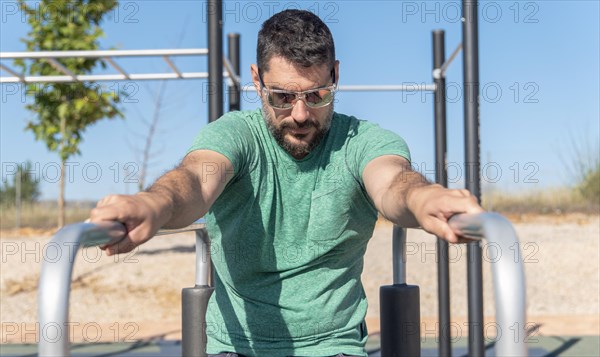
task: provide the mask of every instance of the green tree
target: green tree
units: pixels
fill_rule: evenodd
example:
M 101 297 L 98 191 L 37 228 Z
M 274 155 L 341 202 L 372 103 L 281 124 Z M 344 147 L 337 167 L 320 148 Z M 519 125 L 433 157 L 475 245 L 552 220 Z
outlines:
M 83 133 L 87 127 L 104 118 L 122 117 L 118 104 L 120 100 L 119 95 L 113 91 L 103 91 L 102 87 L 91 82 L 60 83 L 56 82 L 46 85 L 28 84 L 27 93 L 33 101 L 25 107 L 36 113 L 36 117 L 29 121 L 26 128 L 34 133 L 36 139 L 44 141 L 49 150 L 57 152 L 61 161 L 61 175 L 58 202 L 58 226 L 64 225 L 65 215 L 64 205 L 65 179 L 65 162 L 72 156 L 80 153 L 79 148 Z M 99 49 L 99 38 L 104 35 L 100 25 L 102 18 L 118 5 L 116 0 L 44 0 L 28 4 L 25 0 L 19 0 L 21 9 L 27 16 L 27 21 L 31 28 L 26 38 L 22 39 L 29 51 L 95 50 Z M 107 67 L 103 60 L 95 58 L 58 58 L 57 62 L 69 71 L 76 75 L 89 73 L 97 66 Z M 41 59 L 29 61 L 18 60 L 14 63 L 22 69 L 25 75 L 65 75 L 50 61 Z
M 34 177 L 30 174 L 32 171 L 32 163 L 29 161 L 21 165 L 17 166 L 17 169 L 12 178 L 5 177 L 0 188 L 0 203 L 11 206 L 17 204 L 17 196 L 20 196 L 20 201 L 26 203 L 33 203 L 38 201 L 40 194 L 39 186 L 40 180 Z

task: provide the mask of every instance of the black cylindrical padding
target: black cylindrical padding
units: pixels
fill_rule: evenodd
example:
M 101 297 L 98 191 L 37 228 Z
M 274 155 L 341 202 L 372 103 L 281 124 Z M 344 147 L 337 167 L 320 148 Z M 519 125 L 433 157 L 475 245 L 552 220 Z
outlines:
M 478 0 L 462 0 L 462 20 L 463 68 L 465 144 L 465 175 L 466 188 L 479 200 L 481 199 L 480 186 L 480 157 L 479 124 L 479 72 L 478 49 Z M 468 291 L 469 347 L 469 356 L 483 356 L 485 347 L 483 336 L 483 311 L 482 254 L 479 241 L 468 243 L 467 252 L 468 261 L 467 280 Z
M 228 33 L 228 58 L 233 68 L 233 70 L 236 74 L 241 80 L 240 67 L 240 33 Z M 241 83 L 237 84 L 234 83 L 234 85 L 228 88 L 229 92 L 229 111 L 235 111 L 241 109 Z
M 209 75 L 208 82 L 208 96 L 209 122 L 215 121 L 223 115 L 223 68 L 222 19 L 222 0 L 207 0 L 208 27 L 208 47 L 209 51 L 208 58 L 208 71 Z
M 440 357 L 447 357 L 451 356 L 450 322 L 450 283 L 448 249 L 448 242 L 438 237 L 437 244 L 438 268 L 438 295 L 439 339 L 438 349 Z M 446 165 L 447 153 L 447 146 L 446 89 L 446 82 L 445 75 L 433 79 L 436 86 L 434 94 L 435 146 L 435 164 L 436 182 L 442 186 L 447 187 L 447 169 Z M 440 69 L 445 61 L 445 34 L 443 30 L 437 30 L 432 32 L 433 52 L 433 69 Z
M 195 286 L 195 287 L 182 289 L 182 356 L 186 357 L 191 356 L 206 356 L 206 344 L 207 340 L 206 333 L 206 322 L 205 318 L 208 302 L 214 288 L 206 286 Z
M 395 356 L 410 357 L 420 356 L 420 307 L 419 286 L 403 284 L 380 286 L 380 315 L 381 357 L 388 357 Z

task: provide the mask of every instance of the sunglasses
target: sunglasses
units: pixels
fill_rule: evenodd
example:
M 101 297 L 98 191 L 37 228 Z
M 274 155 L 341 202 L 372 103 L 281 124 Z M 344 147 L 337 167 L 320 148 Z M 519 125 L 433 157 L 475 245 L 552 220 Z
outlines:
M 266 87 L 263 81 L 261 71 L 258 71 L 260 83 L 263 93 L 266 95 L 268 104 L 275 109 L 288 109 L 293 107 L 298 100 L 302 99 L 309 108 L 318 108 L 326 106 L 332 103 L 337 86 L 335 82 L 335 71 L 332 67 L 331 74 L 333 85 L 298 92 L 294 91 L 289 91 L 278 89 L 271 89 Z

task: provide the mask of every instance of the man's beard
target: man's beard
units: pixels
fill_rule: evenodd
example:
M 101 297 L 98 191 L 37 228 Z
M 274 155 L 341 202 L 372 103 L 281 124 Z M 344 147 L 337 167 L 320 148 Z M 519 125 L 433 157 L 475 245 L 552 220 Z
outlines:
M 333 115 L 333 103 L 330 104 L 328 110 L 325 120 L 322 125 L 317 121 L 311 118 L 300 124 L 298 124 L 292 120 L 285 122 L 278 127 L 267 106 L 263 101 L 262 106 L 262 111 L 267 127 L 279 145 L 292 156 L 296 158 L 300 158 L 305 156 L 318 146 L 325 136 L 330 128 Z M 307 143 L 292 143 L 285 139 L 285 130 L 288 129 L 309 128 L 314 127 L 316 131 L 312 140 Z

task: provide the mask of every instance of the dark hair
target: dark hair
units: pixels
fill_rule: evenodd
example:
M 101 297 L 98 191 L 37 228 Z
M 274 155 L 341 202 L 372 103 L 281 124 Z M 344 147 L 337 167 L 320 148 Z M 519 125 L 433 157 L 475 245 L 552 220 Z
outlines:
M 329 64 L 333 67 L 335 60 L 335 50 L 333 37 L 328 27 L 320 18 L 309 11 L 290 9 L 276 14 L 264 22 L 258 35 L 257 54 L 257 67 L 263 71 L 268 71 L 268 62 L 274 56 L 280 56 L 294 64 L 306 67 L 316 65 Z

